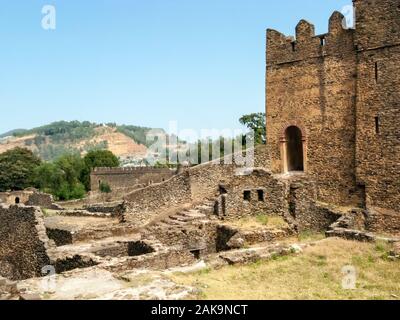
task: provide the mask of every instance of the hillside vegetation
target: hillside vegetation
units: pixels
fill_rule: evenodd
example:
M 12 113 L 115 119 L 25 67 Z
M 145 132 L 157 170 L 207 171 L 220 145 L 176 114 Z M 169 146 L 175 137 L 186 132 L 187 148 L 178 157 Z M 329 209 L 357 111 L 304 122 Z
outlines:
M 28 130 L 20 129 L 14 130 L 0 135 L 0 153 L 18 147 L 27 148 L 39 156 L 44 160 L 49 161 L 56 159 L 62 155 L 67 154 L 85 154 L 91 150 L 100 150 L 104 149 L 109 150 L 119 157 L 130 157 L 139 156 L 145 154 L 147 149 L 146 135 L 150 128 L 135 126 L 119 125 L 112 123 L 104 125 L 93 123 L 86 121 L 82 122 L 76 121 L 61 121 Z

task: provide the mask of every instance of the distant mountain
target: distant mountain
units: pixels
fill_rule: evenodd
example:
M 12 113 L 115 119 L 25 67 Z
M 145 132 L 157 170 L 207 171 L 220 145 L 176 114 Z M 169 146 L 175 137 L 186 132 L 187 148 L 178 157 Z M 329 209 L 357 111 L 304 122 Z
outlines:
M 25 134 L 23 133 L 27 131 L 28 130 L 22 129 L 16 129 L 12 130 L 2 134 L 0 134 L 0 139 L 11 136 Z
M 16 147 L 24 147 L 29 149 L 36 153 L 44 160 L 53 160 L 65 153 L 75 153 L 84 154 L 88 151 L 94 149 L 108 149 L 122 159 L 126 158 L 133 159 L 143 157 L 147 151 L 146 134 L 151 128 L 127 125 L 118 125 L 114 123 L 104 124 L 99 124 L 88 122 L 70 121 L 72 122 L 61 121 L 28 130 L 22 129 L 13 130 L 0 135 L 0 153 Z

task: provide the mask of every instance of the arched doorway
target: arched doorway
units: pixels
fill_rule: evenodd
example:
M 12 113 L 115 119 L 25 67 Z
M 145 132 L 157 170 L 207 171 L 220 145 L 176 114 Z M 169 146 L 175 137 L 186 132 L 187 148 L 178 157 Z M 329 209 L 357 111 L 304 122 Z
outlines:
M 17 197 L 15 199 L 15 204 L 20 204 L 20 199 L 21 198 Z
M 305 171 L 304 154 L 304 138 L 302 132 L 300 128 L 296 126 L 288 126 L 285 132 L 285 144 L 284 148 L 285 158 L 283 159 L 284 163 L 284 168 L 286 172 L 301 171 Z

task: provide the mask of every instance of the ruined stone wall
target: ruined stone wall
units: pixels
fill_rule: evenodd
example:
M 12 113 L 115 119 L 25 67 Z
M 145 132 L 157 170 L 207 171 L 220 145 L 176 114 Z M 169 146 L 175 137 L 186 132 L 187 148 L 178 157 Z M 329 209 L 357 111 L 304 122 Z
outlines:
M 17 202 L 23 204 L 27 203 L 29 199 L 29 198 L 32 194 L 32 192 L 22 191 L 14 191 L 10 192 L 6 192 L 0 193 L 0 202 L 5 203 L 3 204 L 13 205 L 17 203 Z
M 39 206 L 45 208 L 51 208 L 54 206 L 54 202 L 53 197 L 49 194 L 43 193 L 36 191 L 25 190 L 23 191 L 14 191 L 10 192 L 0 193 L 0 202 L 10 205 L 19 204 L 24 204 L 30 206 Z
M 237 175 L 237 170 L 244 167 L 235 164 L 235 158 L 231 161 L 226 162 L 230 164 L 224 164 L 224 159 L 217 160 L 186 169 L 181 173 L 168 180 L 161 183 L 152 185 L 142 189 L 137 190 L 125 196 L 124 199 L 127 203 L 127 219 L 136 219 L 140 216 L 145 218 L 147 213 L 157 214 L 178 206 L 195 202 L 200 202 L 209 199 L 215 199 L 218 195 L 219 185 L 228 183 Z M 254 156 L 254 162 L 249 165 L 269 166 L 269 158 L 267 150 L 264 145 L 253 150 L 248 153 Z
M 377 209 L 371 208 L 367 210 L 366 225 L 366 229 L 369 231 L 379 233 L 389 233 L 393 234 L 400 235 L 400 215 L 396 212 L 389 210 Z
M 0 275 L 13 280 L 20 280 L 40 276 L 42 267 L 50 264 L 50 260 L 46 250 L 49 248 L 49 240 L 46 234 L 46 230 L 44 225 L 42 212 L 37 207 L 13 206 L 6 206 L 0 205 Z
M 380 0 L 362 1 L 354 1 L 356 9 L 356 37 L 355 41 L 358 51 L 357 146 L 356 154 L 358 182 L 365 185 L 368 207 L 376 207 L 392 209 L 400 213 L 400 89 L 400 0 Z
M 35 192 L 29 196 L 28 200 L 25 204 L 29 206 L 39 206 L 45 208 L 52 208 L 54 203 L 54 201 L 52 195 L 43 193 Z
M 121 189 L 128 189 L 143 184 L 147 185 L 164 181 L 170 179 L 176 172 L 167 168 L 132 167 L 134 168 L 95 168 L 91 174 L 91 191 L 99 191 L 100 183 L 105 182 L 109 184 L 112 190 Z
M 274 173 L 284 172 L 283 163 L 286 141 L 285 130 L 291 126 L 297 126 L 302 132 L 305 171 L 318 183 L 318 196 L 321 200 L 338 204 L 345 204 L 358 202 L 355 178 L 355 132 L 356 59 L 354 44 L 354 30 L 342 28 L 343 16 L 336 11 L 329 20 L 329 34 L 315 36 L 314 26 L 303 20 L 296 27 L 296 41 L 274 30 L 267 30 L 267 80 L 266 87 L 267 99 L 266 103 L 267 117 L 267 141 L 271 157 L 271 167 Z
M 218 215 L 227 219 L 234 219 L 242 216 L 263 214 L 284 216 L 288 211 L 288 206 L 286 194 L 286 186 L 269 172 L 263 169 L 255 169 L 252 174 L 243 176 L 237 176 L 228 184 L 224 186 L 226 193 L 220 196 L 218 202 Z M 250 194 L 247 199 L 245 193 Z
M 185 172 L 175 176 L 165 182 L 152 185 L 142 189 L 133 192 L 124 197 L 124 199 L 127 203 L 127 220 L 137 219 L 137 215 L 143 215 L 144 217 L 149 213 L 158 213 L 175 206 L 192 201 L 189 177 L 189 173 Z

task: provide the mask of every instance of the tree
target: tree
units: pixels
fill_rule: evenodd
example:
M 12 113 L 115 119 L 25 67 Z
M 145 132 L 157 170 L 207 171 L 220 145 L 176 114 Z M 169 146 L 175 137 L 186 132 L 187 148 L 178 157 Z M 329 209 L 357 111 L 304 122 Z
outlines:
M 85 167 L 84 161 L 79 155 L 69 154 L 70 155 L 65 155 L 59 158 L 53 163 L 44 163 L 35 169 L 34 174 L 34 183 L 36 187 L 45 192 L 51 194 L 60 200 L 64 200 L 79 199 L 84 197 L 86 193 L 85 187 L 80 180 L 80 178 Z
M 41 164 L 41 160 L 29 150 L 24 148 L 15 148 L 0 155 L 0 191 L 15 190 L 22 190 L 32 186 L 34 175 L 34 170 Z
M 118 167 L 120 164 L 119 159 L 111 151 L 105 150 L 92 150 L 87 153 L 83 160 L 85 166 L 82 172 L 80 179 L 85 186 L 86 190 L 89 191 L 90 189 L 90 173 L 93 168 L 100 167 Z
M 55 194 L 60 200 L 64 200 L 77 199 L 84 197 L 85 193 L 85 188 L 80 179 L 81 175 L 85 168 L 85 164 L 82 158 L 78 155 L 72 155 L 65 155 L 56 160 L 54 164 L 62 173 L 62 182 L 56 190 L 54 190 Z
M 266 117 L 265 113 L 253 113 L 251 114 L 245 115 L 240 118 L 239 121 L 242 125 L 244 125 L 248 128 L 254 132 L 254 142 L 256 145 L 259 144 L 265 144 L 266 142 Z
M 34 183 L 37 188 L 44 192 L 52 194 L 59 198 L 60 194 L 60 187 L 65 181 L 64 177 L 64 173 L 56 164 L 52 163 L 44 163 L 36 168 L 34 172 Z

